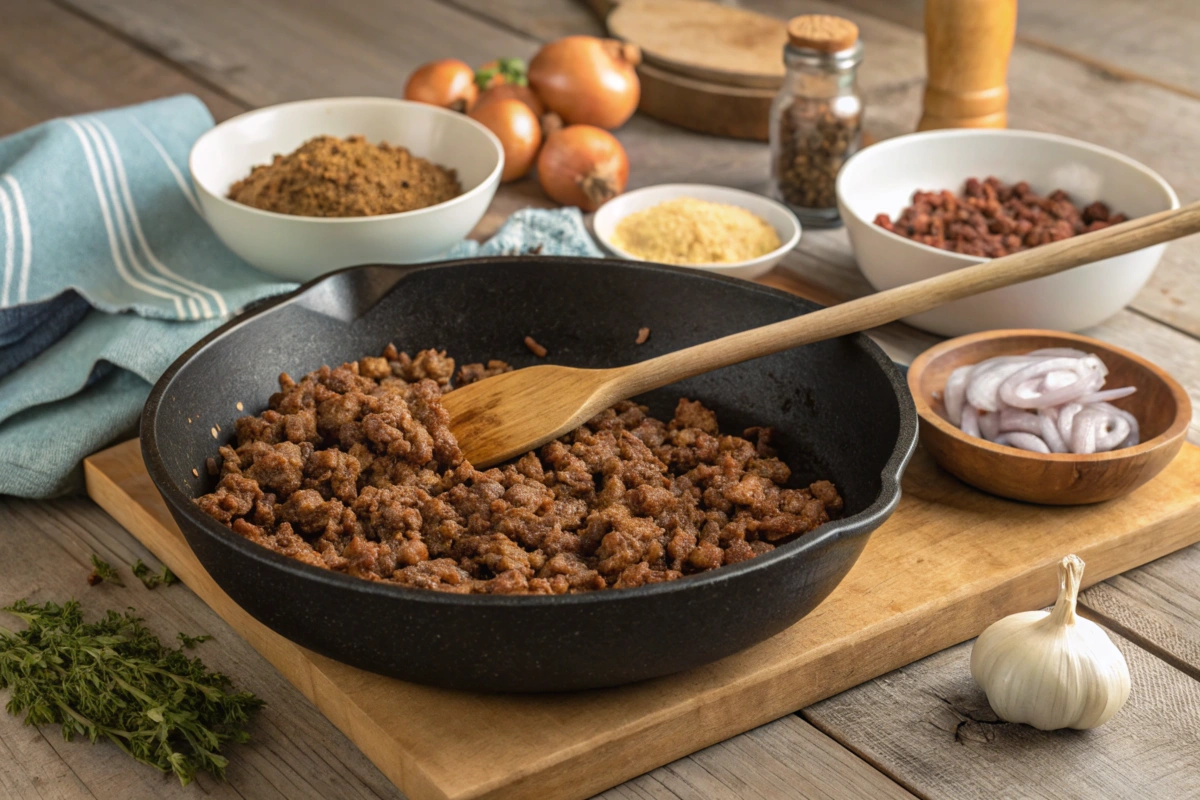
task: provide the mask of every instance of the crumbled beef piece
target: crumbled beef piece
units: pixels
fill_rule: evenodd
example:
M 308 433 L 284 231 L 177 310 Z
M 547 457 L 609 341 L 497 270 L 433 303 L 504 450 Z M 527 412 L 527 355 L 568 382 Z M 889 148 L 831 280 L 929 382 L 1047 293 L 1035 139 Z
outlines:
M 488 361 L 485 365 L 481 363 L 464 364 L 460 369 L 456 381 L 456 385 L 463 386 L 499 374 L 512 371 L 512 367 L 503 361 L 493 359 Z
M 200 509 L 248 540 L 319 568 L 411 587 L 458 593 L 559 594 L 641 586 L 748 560 L 839 515 L 844 504 L 831 482 L 819 481 L 806 488 L 786 488 L 792 471 L 776 457 L 770 428 L 748 428 L 743 437 L 720 435 L 716 414 L 698 402 L 681 399 L 669 424 L 649 416 L 645 407 L 623 400 L 561 438 L 502 467 L 480 472 L 463 458 L 439 398 L 449 389 L 455 363 L 443 351 L 422 351 L 413 359 L 389 345 L 380 357 L 319 369 L 297 381 L 284 373 L 266 411 L 236 421 L 237 447 L 221 446 L 220 480 L 214 491 L 195 500 Z M 502 361 L 463 365 L 456 376 L 459 386 L 512 369 Z

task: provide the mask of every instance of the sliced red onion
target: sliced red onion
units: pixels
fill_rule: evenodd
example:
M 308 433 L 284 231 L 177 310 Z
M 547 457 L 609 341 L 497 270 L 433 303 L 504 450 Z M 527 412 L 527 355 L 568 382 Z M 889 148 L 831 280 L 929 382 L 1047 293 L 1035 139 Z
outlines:
M 1006 433 L 1019 431 L 1033 434 L 1038 436 L 1042 436 L 1042 425 L 1037 415 L 1009 407 L 1005 407 L 999 411 L 999 421 L 1000 431 Z
M 962 411 L 960 428 L 965 433 L 971 436 L 977 437 L 981 437 L 978 410 L 972 406 L 968 405 Z
M 1103 375 L 1098 375 L 1087 359 L 1063 358 L 1052 358 L 1035 362 L 1009 374 L 998 387 L 999 400 L 1014 407 L 1033 409 L 1047 407 L 1073 401 L 1103 384 Z M 1077 376 L 1076 380 L 1053 388 L 1046 388 L 1044 384 L 1048 374 L 1064 370 L 1073 371 Z M 1093 385 L 1098 377 L 1100 384 Z M 1039 379 L 1038 383 L 1034 383 L 1034 379 Z
M 993 442 L 1000 434 L 1000 423 L 999 412 L 987 413 L 979 415 L 978 420 L 979 427 L 985 439 Z
M 1137 420 L 1131 414 L 1106 402 L 1134 394 L 1134 386 L 1103 390 L 1108 369 L 1098 357 L 1073 348 L 1047 348 L 1022 356 L 1001 356 L 952 371 L 942 395 L 948 418 L 968 434 L 1001 444 L 1040 453 L 1093 453 L 1131 446 L 1141 439 Z
M 998 394 L 999 387 L 1013 374 L 1021 370 L 1030 364 L 1029 360 L 1023 357 L 998 357 L 977 366 L 976 370 L 971 374 L 966 393 L 967 402 L 982 411 L 996 412 L 1000 409 L 1000 401 Z
M 1128 412 L 1104 402 L 1096 404 L 1104 407 L 1116 415 L 1124 419 L 1130 425 L 1130 431 L 1126 439 L 1112 449 L 1121 449 L 1135 445 L 1140 443 L 1140 426 L 1135 416 Z
M 1043 390 L 1051 390 L 1064 388 L 1073 384 L 1078 380 L 1078 374 L 1073 370 L 1056 370 L 1046 374 L 1042 381 L 1042 386 Z
M 1050 450 L 1045 442 L 1038 435 L 1022 432 L 1001 433 L 994 443 L 1028 451 L 1049 454 Z
M 1041 437 L 1052 453 L 1065 453 L 1069 451 L 1063 437 L 1060 433 L 1057 425 L 1059 413 L 1057 408 L 1052 407 L 1038 410 L 1038 418 L 1042 432 Z
M 1074 417 L 1082 410 L 1083 406 L 1078 403 L 1070 403 L 1060 408 L 1058 419 L 1058 425 L 1059 431 L 1064 440 L 1069 443 L 1072 431 Z
M 1132 395 L 1137 391 L 1135 387 L 1130 386 L 1095 392 L 1084 396 L 1079 399 L 1079 402 L 1084 404 L 1095 403 L 1105 403 L 1112 400 L 1119 399 Z
M 1096 452 L 1097 439 L 1104 422 L 1104 415 L 1097 413 L 1092 407 L 1085 407 L 1074 417 L 1069 444 L 1071 451 L 1076 454 L 1090 454 Z
M 1098 412 L 1106 415 L 1098 430 L 1096 445 L 1097 452 L 1106 452 L 1114 449 L 1127 439 L 1131 431 L 1131 427 L 1126 419 L 1122 416 L 1101 410 Z
M 949 376 L 943 392 L 943 403 L 946 410 L 948 419 L 957 426 L 961 424 L 963 408 L 968 379 L 975 368 L 974 364 L 954 369 Z

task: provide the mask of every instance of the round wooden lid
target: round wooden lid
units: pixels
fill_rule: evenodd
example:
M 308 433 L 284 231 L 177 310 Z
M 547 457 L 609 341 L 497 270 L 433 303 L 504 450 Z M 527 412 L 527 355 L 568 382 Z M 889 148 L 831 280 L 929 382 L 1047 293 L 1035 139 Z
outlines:
M 858 39 L 858 27 L 852 22 L 840 17 L 829 15 L 803 15 L 792 18 L 787 25 L 788 38 L 792 46 L 826 52 L 836 52 L 848 49 L 854 45 Z

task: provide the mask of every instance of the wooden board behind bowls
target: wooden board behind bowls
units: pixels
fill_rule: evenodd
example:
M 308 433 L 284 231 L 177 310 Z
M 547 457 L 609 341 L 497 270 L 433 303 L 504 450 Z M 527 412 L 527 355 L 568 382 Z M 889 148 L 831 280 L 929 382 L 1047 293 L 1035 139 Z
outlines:
M 704 0 L 588 0 L 593 8 L 604 18 L 611 36 L 639 45 L 644 61 L 638 70 L 643 89 L 639 110 L 647 115 L 692 130 L 713 135 L 767 141 L 770 105 L 785 75 L 782 54 L 787 39 L 785 22 L 777 18 Z

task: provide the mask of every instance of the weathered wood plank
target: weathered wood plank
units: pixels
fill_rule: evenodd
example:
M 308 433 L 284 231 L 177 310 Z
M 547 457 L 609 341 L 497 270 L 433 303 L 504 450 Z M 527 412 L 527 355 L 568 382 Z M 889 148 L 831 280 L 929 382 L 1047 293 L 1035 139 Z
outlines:
M 263 697 L 268 704 L 251 727 L 252 743 L 233 749 L 227 784 L 202 775 L 196 779 L 205 794 L 217 798 L 389 798 L 403 798 L 397 789 L 308 701 L 184 585 L 146 590 L 127 568 L 137 557 L 157 568 L 151 554 L 100 509 L 87 499 L 70 499 L 40 504 L 3 498 L 0 502 L 0 548 L 5 554 L 5 569 L 0 572 L 0 604 L 26 597 L 39 601 L 78 598 L 90 615 L 132 606 L 146 617 L 147 624 L 163 641 L 173 641 L 177 631 L 214 634 L 214 641 L 197 647 L 196 653 L 212 668 L 233 676 L 238 685 Z M 13 758 L 0 758 L 0 792 L 6 797 L 186 798 L 195 796 L 196 789 L 180 787 L 178 780 L 137 764 L 113 746 L 63 741 L 55 727 L 27 728 L 15 717 L 0 713 L 0 744 Z M 85 580 L 93 552 L 120 569 L 126 585 L 89 587 Z M 1 624 L 15 624 L 6 615 Z
M 1107 724 L 1092 731 L 1045 732 L 999 721 L 969 674 L 970 643 L 957 646 L 810 707 L 801 713 L 808 720 L 922 798 L 964 800 L 1003 798 L 1072 799 L 1196 798 L 1196 775 L 1200 769 L 1200 683 L 1117 635 L 1113 637 L 1129 663 L 1133 689 L 1129 704 Z
M 1082 593 L 1080 602 L 1090 616 L 1131 639 L 1182 671 L 1200 681 L 1200 548 L 1192 547 L 1163 558 L 1094 586 Z
M 598 796 L 598 800 L 664 800 L 668 798 L 704 798 L 708 800 L 765 800 L 769 798 L 800 797 L 816 800 L 883 800 L 889 798 L 912 798 L 911 794 L 797 716 L 792 715 L 705 749 L 687 758 L 653 771 Z
M 163 62 L 91 24 L 73 12 L 47 2 L 28 0 L 0 0 L 0 105 L 0 136 L 50 118 L 134 103 L 183 92 L 197 93 L 219 120 L 244 109 Z

